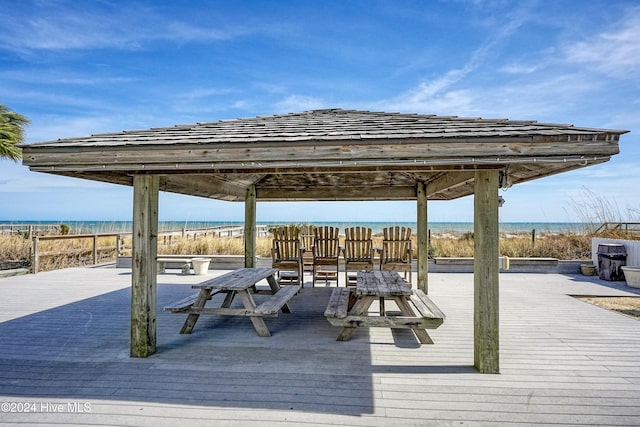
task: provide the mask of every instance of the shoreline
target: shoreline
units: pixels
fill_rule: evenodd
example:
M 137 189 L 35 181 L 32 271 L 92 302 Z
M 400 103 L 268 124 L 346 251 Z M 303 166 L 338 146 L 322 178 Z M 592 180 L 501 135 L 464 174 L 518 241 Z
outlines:
M 0 225 L 7 226 L 12 225 L 16 226 L 20 225 L 49 226 L 64 224 L 70 226 L 72 234 L 111 233 L 130 233 L 132 229 L 132 221 L 56 221 L 52 220 L 42 221 L 6 221 L 0 220 Z M 592 228 L 594 224 L 565 222 L 499 222 L 499 232 L 517 235 L 530 234 L 535 230 L 536 234 L 557 234 L 561 233 L 578 234 L 585 234 Z M 374 234 L 381 233 L 384 227 L 399 226 L 409 227 L 416 231 L 417 227 L 415 222 L 392 221 L 385 222 L 376 221 L 257 221 L 256 225 L 263 225 L 270 226 L 295 224 L 303 226 L 309 225 L 338 227 L 342 233 L 346 227 L 361 226 L 371 228 Z M 208 228 L 219 226 L 243 226 L 244 221 L 159 221 L 159 231 Z M 447 234 L 459 236 L 474 231 L 474 226 L 472 222 L 435 222 L 428 222 L 428 228 L 433 236 Z

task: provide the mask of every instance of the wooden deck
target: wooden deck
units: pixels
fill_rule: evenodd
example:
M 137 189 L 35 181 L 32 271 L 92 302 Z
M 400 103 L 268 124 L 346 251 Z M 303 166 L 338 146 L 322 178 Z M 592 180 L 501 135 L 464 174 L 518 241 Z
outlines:
M 130 270 L 104 267 L 72 269 L 0 279 L 0 396 L 3 403 L 0 423 L 108 425 L 329 425 L 377 426 L 402 425 L 638 425 L 640 418 L 640 322 L 591 305 L 567 295 L 638 295 L 638 290 L 592 277 L 514 273 L 501 275 L 501 375 L 478 374 L 473 367 L 473 276 L 469 274 L 429 274 L 429 295 L 448 317 L 440 328 L 430 332 L 436 344 L 421 347 L 409 330 L 358 329 L 347 343 L 334 341 L 338 330 L 322 316 L 332 289 L 306 287 L 290 301 L 292 312 L 269 320 L 270 338 L 258 337 L 247 318 L 204 317 L 191 335 L 178 334 L 183 318 L 162 311 L 162 306 L 194 292 L 188 285 L 202 280 L 202 276 L 158 275 L 158 353 L 146 359 L 129 359 Z M 6 407 L 23 412 L 6 412 Z

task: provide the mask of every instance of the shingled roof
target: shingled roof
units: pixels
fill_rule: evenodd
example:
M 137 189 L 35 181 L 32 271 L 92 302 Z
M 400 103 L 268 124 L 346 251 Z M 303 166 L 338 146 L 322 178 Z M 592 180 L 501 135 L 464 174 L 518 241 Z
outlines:
M 330 109 L 287 114 L 94 135 L 33 144 L 23 146 L 24 161 L 32 170 L 129 185 L 134 173 L 161 174 L 161 190 L 228 200 L 242 200 L 249 185 L 255 184 L 258 200 L 406 200 L 415 198 L 416 181 L 427 183 L 429 199 L 451 199 L 472 194 L 473 171 L 479 169 L 501 169 L 504 173 L 504 186 L 607 161 L 619 152 L 618 137 L 628 131 L 577 127 L 570 125 L 506 120 Z

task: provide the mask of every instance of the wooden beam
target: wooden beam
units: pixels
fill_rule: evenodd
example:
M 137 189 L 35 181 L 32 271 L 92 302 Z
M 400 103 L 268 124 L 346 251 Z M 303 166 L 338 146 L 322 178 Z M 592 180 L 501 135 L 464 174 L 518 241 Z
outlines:
M 256 249 L 256 194 L 255 185 L 251 185 L 246 189 L 245 204 L 244 235 L 244 245 L 245 267 L 255 267 Z
M 323 141 L 304 144 L 300 141 L 278 144 L 249 142 L 234 144 L 223 144 L 219 143 L 186 145 L 170 144 L 146 144 L 142 147 L 133 145 L 129 146 L 51 147 L 24 146 L 23 151 L 23 163 L 28 166 L 81 165 L 98 165 L 107 169 L 124 165 L 144 165 L 148 167 L 160 166 L 169 170 L 178 170 L 189 164 L 209 165 L 211 169 L 227 167 L 298 167 L 303 164 L 321 164 L 328 161 L 349 164 L 360 163 L 382 164 L 410 158 L 412 162 L 459 159 L 465 163 L 486 159 L 539 157 L 538 161 L 543 162 L 547 156 L 605 156 L 619 154 L 618 143 L 607 140 L 592 140 L 568 141 L 538 140 L 525 136 L 520 138 L 515 137 L 475 138 L 466 139 L 454 138 L 410 138 L 378 140 L 363 144 L 352 141 Z
M 243 200 L 246 190 L 246 185 L 238 184 L 222 178 L 213 174 L 203 175 L 205 174 L 176 174 L 174 175 L 166 175 L 161 177 L 160 189 L 163 191 L 175 192 L 180 194 L 195 195 L 205 197 L 209 197 L 222 194 L 232 196 L 236 199 Z
M 498 222 L 498 170 L 492 171 L 479 171 L 475 172 L 474 191 L 474 336 L 474 365 L 481 373 L 499 373 L 499 245 Z
M 418 274 L 417 286 L 426 294 L 428 294 L 428 253 L 429 249 L 428 244 L 428 221 L 427 198 L 427 185 L 422 182 L 417 182 L 417 242 L 418 246 L 417 250 L 418 258 Z
M 429 198 L 435 197 L 438 193 L 450 190 L 457 187 L 473 182 L 475 175 L 475 171 L 461 171 L 459 172 L 450 172 L 444 173 L 434 180 L 428 182 Z
M 258 200 L 265 201 L 286 201 L 293 200 L 302 201 L 307 200 L 312 201 L 316 200 L 337 201 L 341 200 L 345 201 L 368 200 L 415 200 L 416 196 L 416 190 L 415 186 L 379 187 L 367 187 L 365 192 L 361 186 L 358 187 L 337 187 L 294 189 L 256 188 Z
M 132 185 L 132 176 L 138 174 L 156 175 L 161 173 L 161 190 L 229 201 L 240 201 L 244 199 L 247 186 L 255 183 L 258 201 L 373 200 L 415 200 L 416 182 L 428 183 L 428 200 L 450 200 L 473 194 L 472 176 L 476 170 L 492 170 L 506 167 L 506 164 L 498 165 L 479 164 L 478 158 L 472 164 L 438 165 L 414 162 L 409 165 L 390 164 L 374 165 L 360 163 L 336 166 L 299 166 L 288 168 L 281 167 L 271 168 L 264 164 L 252 164 L 232 169 L 206 168 L 206 164 L 199 164 L 200 169 L 186 170 L 197 165 L 174 164 L 171 170 L 156 171 L 157 164 L 137 165 L 140 169 L 136 172 L 129 170 L 132 165 L 117 163 L 109 165 L 107 170 L 103 165 L 83 166 L 68 164 L 52 167 L 37 167 L 31 166 L 31 170 L 128 185 Z M 514 184 L 608 161 L 609 157 L 585 158 L 582 163 L 570 161 L 565 163 L 559 159 L 547 164 L 541 156 L 537 162 L 521 163 L 526 158 L 520 158 L 517 163 L 509 164 L 509 174 Z M 77 167 L 83 168 L 90 167 L 91 172 L 72 172 Z M 361 191 L 365 184 L 368 192 Z
M 284 166 L 277 164 L 235 163 L 229 166 L 198 162 L 186 162 L 177 164 L 147 164 L 139 163 L 115 164 L 107 166 L 103 164 L 75 164 L 69 163 L 53 165 L 30 165 L 31 171 L 59 174 L 69 176 L 83 177 L 82 174 L 87 173 L 92 177 L 96 174 L 107 176 L 112 173 L 129 175 L 138 174 L 163 175 L 196 174 L 248 175 L 313 173 L 325 174 L 330 173 L 339 174 L 343 173 L 394 172 L 423 172 L 456 171 L 464 170 L 471 171 L 480 169 L 485 170 L 491 170 L 496 168 L 496 159 L 492 157 L 488 163 L 483 163 L 481 157 L 467 163 L 447 159 L 440 162 L 436 159 L 427 163 L 415 160 L 398 163 L 387 163 L 386 159 L 377 164 L 370 162 L 366 164 L 342 161 L 338 164 L 331 162 L 324 164 L 320 162 L 310 163 L 305 165 L 297 164 L 289 166 Z M 588 159 L 589 164 L 593 164 L 596 160 Z
M 130 357 L 148 357 L 156 352 L 157 271 L 156 267 L 157 249 L 158 217 L 159 177 L 150 175 L 136 175 L 133 179 L 133 215 L 132 266 L 131 311 L 130 344 Z

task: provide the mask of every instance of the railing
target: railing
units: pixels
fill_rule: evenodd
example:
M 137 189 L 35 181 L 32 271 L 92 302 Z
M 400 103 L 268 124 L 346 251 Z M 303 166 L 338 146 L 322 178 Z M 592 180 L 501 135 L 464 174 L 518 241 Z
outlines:
M 200 237 L 212 236 L 217 237 L 243 237 L 244 233 L 244 228 L 241 224 L 240 226 L 219 226 L 196 229 L 188 229 L 164 231 L 159 232 L 159 237 L 163 238 L 165 243 L 170 243 L 173 238 L 177 237 L 196 240 Z M 266 237 L 269 233 L 267 225 L 258 225 L 256 228 L 257 237 Z
M 44 234 L 55 233 L 59 232 L 60 228 L 60 224 L 0 224 L 0 234 L 5 233 L 13 234 L 18 233 L 22 233 L 27 236 L 30 240 L 32 236 L 40 234 Z
M 40 268 L 40 261 L 41 257 L 68 255 L 73 255 L 92 254 L 92 264 L 98 264 L 98 257 L 100 252 L 117 250 L 118 244 L 110 246 L 98 247 L 98 238 L 115 237 L 117 243 L 119 240 L 119 234 L 97 234 L 81 235 L 77 235 L 38 236 L 32 237 L 31 260 L 31 272 L 34 274 L 38 272 Z M 41 251 L 41 241 L 66 240 L 71 240 L 76 239 L 82 240 L 87 239 L 91 239 L 91 248 L 78 248 L 53 251 Z
M 39 236 L 35 235 L 31 238 L 32 242 L 31 255 L 31 272 L 35 274 L 40 270 L 41 258 L 55 256 L 65 256 L 91 254 L 91 260 L 94 265 L 99 263 L 100 253 L 115 251 L 115 258 L 125 256 L 130 250 L 126 243 L 131 241 L 132 233 L 98 233 L 96 234 L 81 234 L 61 235 Z M 174 238 L 197 240 L 205 236 L 224 237 L 243 237 L 245 228 L 241 226 L 218 226 L 209 228 L 173 230 L 158 232 L 158 240 L 166 244 L 170 244 Z M 41 251 L 41 241 L 70 240 L 73 239 L 91 239 L 89 247 L 50 251 Z M 115 245 L 98 246 L 98 239 L 115 237 Z M 268 236 L 268 225 L 259 225 L 256 230 L 257 236 Z
M 618 231 L 630 234 L 636 233 L 640 233 L 640 222 L 604 222 L 599 228 L 595 230 L 594 234 L 599 234 L 604 233 L 610 231 Z

